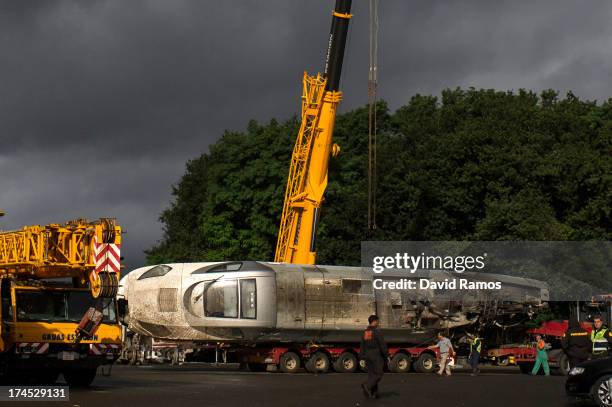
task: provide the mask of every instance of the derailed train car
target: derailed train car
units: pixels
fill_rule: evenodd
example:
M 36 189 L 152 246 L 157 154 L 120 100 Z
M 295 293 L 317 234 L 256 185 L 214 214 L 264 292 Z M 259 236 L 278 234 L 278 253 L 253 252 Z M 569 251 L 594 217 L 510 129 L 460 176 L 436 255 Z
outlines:
M 452 273 L 441 271 L 420 271 L 411 275 L 374 274 L 367 268 L 334 266 L 313 266 L 244 261 L 213 263 L 182 263 L 151 266 L 134 270 L 122 279 L 120 286 L 124 322 L 130 330 L 140 334 L 167 340 L 245 344 L 278 343 L 357 343 L 370 315 L 376 312 L 381 318 L 381 327 L 388 343 L 421 344 L 431 339 L 438 330 L 462 328 L 476 329 L 485 326 L 511 324 L 525 319 L 548 302 L 548 290 L 546 284 L 535 280 L 482 273 Z M 457 279 L 484 282 L 501 282 L 500 288 L 491 290 L 455 290 L 443 284 Z M 436 288 L 410 289 L 374 289 L 381 279 L 398 282 L 395 287 L 405 287 L 410 280 L 436 282 Z

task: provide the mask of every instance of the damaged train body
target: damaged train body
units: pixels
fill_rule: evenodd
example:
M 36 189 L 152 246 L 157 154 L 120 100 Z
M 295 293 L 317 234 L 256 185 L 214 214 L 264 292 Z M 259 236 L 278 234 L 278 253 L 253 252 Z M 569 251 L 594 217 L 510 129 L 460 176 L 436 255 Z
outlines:
M 409 276 L 372 274 L 371 269 L 357 267 L 300 265 L 249 261 L 238 262 L 165 264 L 140 268 L 129 273 L 120 283 L 120 312 L 128 329 L 139 334 L 166 340 L 254 344 L 261 343 L 357 343 L 369 315 L 376 313 L 381 317 L 381 328 L 389 343 L 422 343 L 430 339 L 440 330 L 516 323 L 545 306 L 548 300 L 548 287 L 540 281 L 491 274 L 463 273 L 460 279 L 502 282 L 500 289 L 467 291 L 436 288 L 443 286 L 432 282 L 448 282 L 457 276 L 444 271 L 420 271 Z M 427 289 L 376 289 L 377 279 L 397 282 L 396 287 L 405 287 L 409 280 L 419 281 L 428 280 Z

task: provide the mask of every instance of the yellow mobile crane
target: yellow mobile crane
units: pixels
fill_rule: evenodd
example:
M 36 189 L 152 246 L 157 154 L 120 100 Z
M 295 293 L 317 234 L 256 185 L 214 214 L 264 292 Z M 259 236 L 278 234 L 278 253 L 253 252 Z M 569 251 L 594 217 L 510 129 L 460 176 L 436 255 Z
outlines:
M 100 365 L 113 363 L 119 357 L 121 342 L 121 329 L 117 319 L 116 298 L 120 268 L 121 229 L 113 219 L 104 218 L 97 221 L 75 220 L 62 225 L 27 226 L 20 230 L 0 232 L 0 372 L 5 381 L 19 383 L 52 384 L 61 372 L 69 385 L 78 386 L 90 385 Z
M 336 156 L 340 151 L 339 145 L 333 143 L 332 139 L 337 107 L 342 98 L 342 93 L 339 88 L 344 53 L 350 18 L 351 0 L 336 0 L 329 39 L 324 73 L 313 76 L 304 73 L 303 82 L 301 124 L 292 156 L 285 196 L 274 261 L 281 262 L 303 264 L 314 264 L 316 259 L 316 237 L 320 208 L 323 201 L 328 179 L 328 165 L 330 156 Z

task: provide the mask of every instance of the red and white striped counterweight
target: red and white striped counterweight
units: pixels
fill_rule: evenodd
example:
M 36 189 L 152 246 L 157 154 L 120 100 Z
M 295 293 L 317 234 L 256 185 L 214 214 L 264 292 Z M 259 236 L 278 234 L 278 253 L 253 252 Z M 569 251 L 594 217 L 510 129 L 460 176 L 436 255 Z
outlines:
M 106 272 L 107 273 L 120 273 L 120 254 L 121 244 L 105 243 L 98 243 L 97 235 L 94 239 L 95 271 L 98 274 Z

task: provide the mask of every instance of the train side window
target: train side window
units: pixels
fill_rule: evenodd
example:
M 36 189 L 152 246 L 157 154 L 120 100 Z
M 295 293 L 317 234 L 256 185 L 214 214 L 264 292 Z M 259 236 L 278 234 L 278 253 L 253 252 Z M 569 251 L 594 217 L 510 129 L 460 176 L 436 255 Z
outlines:
M 237 280 L 219 280 L 206 287 L 204 306 L 205 312 L 205 316 L 209 317 L 226 318 L 238 318 L 238 287 Z
M 349 279 L 342 279 L 342 289 L 344 293 L 353 294 L 372 294 L 372 287 L 371 282 L 367 280 Z
M 256 279 L 241 279 L 240 282 L 241 314 L 241 318 L 250 319 L 256 319 L 257 304 L 256 299 Z
M 142 274 L 137 280 L 141 280 L 154 277 L 160 277 L 166 275 L 171 269 L 172 271 L 172 267 L 165 265 L 158 265 L 154 267 L 153 267 L 147 271 Z
M 225 272 L 236 272 L 241 270 L 243 263 L 241 262 L 237 262 L 233 263 L 226 263 L 214 266 L 207 266 L 197 269 L 190 274 L 202 274 L 206 273 Z

